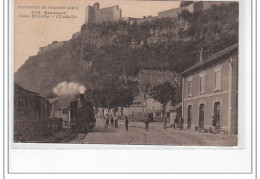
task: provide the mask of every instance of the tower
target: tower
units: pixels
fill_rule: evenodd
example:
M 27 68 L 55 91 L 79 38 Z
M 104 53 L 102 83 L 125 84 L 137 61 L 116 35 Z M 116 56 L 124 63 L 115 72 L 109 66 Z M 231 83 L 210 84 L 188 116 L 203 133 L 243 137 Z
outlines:
M 101 5 L 97 2 L 93 4 L 94 10 L 98 10 L 100 6 Z
M 85 19 L 85 24 L 90 24 L 95 22 L 95 10 L 93 6 L 89 6 L 86 8 Z

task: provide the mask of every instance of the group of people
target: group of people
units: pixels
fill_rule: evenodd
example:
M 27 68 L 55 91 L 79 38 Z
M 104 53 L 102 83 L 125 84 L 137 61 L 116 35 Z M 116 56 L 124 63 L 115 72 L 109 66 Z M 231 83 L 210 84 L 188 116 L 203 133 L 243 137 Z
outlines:
M 149 127 L 149 123 L 150 121 L 146 115 L 144 121 L 144 122 L 146 130 L 148 131 Z M 167 119 L 165 116 L 163 119 L 163 125 L 164 129 L 167 129 Z
M 108 128 L 109 124 L 109 120 L 112 128 L 113 127 L 118 128 L 118 124 L 119 116 L 117 116 L 113 117 L 110 113 L 110 115 L 106 114 L 104 118 L 105 120 L 105 128 Z M 125 118 L 125 125 L 127 131 L 128 129 L 128 125 L 129 123 L 128 118 L 127 116 L 123 117 Z
M 118 127 L 118 121 L 120 117 L 118 116 L 113 117 L 110 113 L 110 115 L 106 114 L 104 118 L 105 120 L 105 128 L 108 128 L 110 122 L 111 127 L 119 128 Z M 173 128 L 182 130 L 183 129 L 183 125 L 184 121 L 182 117 L 178 118 L 177 116 L 174 121 Z M 150 130 L 149 129 L 149 125 L 150 121 L 148 117 L 146 115 L 144 121 L 146 131 Z M 124 116 L 125 129 L 128 130 L 129 125 L 129 121 L 128 116 Z M 164 129 L 167 129 L 167 119 L 165 116 L 163 119 L 163 125 Z
M 173 128 L 175 129 L 179 129 L 182 130 L 183 129 L 184 119 L 181 117 L 178 118 L 177 115 L 174 120 Z
M 115 118 L 111 115 L 107 115 L 109 114 L 105 115 L 104 120 L 105 118 L 105 128 L 108 128 L 109 124 L 109 120 L 110 122 L 112 127 L 118 128 L 118 122 L 119 116 L 115 116 Z

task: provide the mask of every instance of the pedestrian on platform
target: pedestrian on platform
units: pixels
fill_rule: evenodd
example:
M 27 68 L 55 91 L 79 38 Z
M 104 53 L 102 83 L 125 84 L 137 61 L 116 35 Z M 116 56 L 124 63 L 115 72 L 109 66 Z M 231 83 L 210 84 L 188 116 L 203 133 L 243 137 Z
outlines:
M 112 115 L 110 113 L 110 119 L 111 127 L 115 126 L 114 125 L 114 120 Z
M 180 130 L 184 129 L 183 128 L 184 120 L 181 116 L 180 118 Z
M 106 114 L 104 120 L 105 118 L 105 128 L 108 128 L 109 121 L 109 117 L 108 114 Z
M 126 130 L 128 130 L 129 120 L 128 122 L 128 118 L 129 117 L 125 116 L 125 124 Z
M 179 120 L 177 116 L 175 116 L 175 118 L 173 126 L 174 129 L 178 129 L 179 125 Z
M 216 134 L 216 120 L 215 116 L 212 116 L 212 124 L 211 133 Z
M 163 121 L 164 125 L 164 129 L 167 129 L 167 118 L 165 116 Z
M 115 118 L 115 128 L 118 128 L 118 120 L 119 116 L 117 115 Z
M 149 120 L 147 116 L 145 116 L 144 124 L 145 124 L 146 131 L 148 131 L 149 127 Z

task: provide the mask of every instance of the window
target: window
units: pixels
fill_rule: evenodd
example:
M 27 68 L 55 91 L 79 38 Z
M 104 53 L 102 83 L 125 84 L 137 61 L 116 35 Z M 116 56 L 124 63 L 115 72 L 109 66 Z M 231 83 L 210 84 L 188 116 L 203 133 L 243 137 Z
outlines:
M 216 72 L 215 70 L 215 92 L 217 90 L 221 90 L 221 70 L 217 70 Z
M 191 124 L 192 118 L 191 116 L 192 112 L 192 107 L 190 104 L 188 107 L 188 115 L 187 124 L 187 128 L 191 128 Z
M 188 81 L 188 96 L 192 96 L 192 81 Z
M 215 126 L 220 126 L 220 102 L 215 102 L 214 105 L 214 119 L 215 121 L 214 122 Z
M 205 93 L 205 75 L 201 76 L 200 77 L 200 93 Z
M 192 96 L 192 81 L 193 77 L 191 76 L 189 77 L 188 78 L 188 96 Z
M 199 109 L 199 128 L 203 128 L 204 126 L 204 104 L 200 104 Z

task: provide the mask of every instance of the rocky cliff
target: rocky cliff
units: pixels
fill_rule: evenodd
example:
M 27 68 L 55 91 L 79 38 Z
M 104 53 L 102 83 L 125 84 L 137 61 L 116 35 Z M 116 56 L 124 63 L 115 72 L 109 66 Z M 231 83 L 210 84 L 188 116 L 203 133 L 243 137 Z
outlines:
M 210 9 L 192 14 L 186 11 L 182 11 L 178 18 L 171 18 L 155 19 L 150 22 L 145 22 L 141 24 L 129 24 L 124 21 L 116 22 L 108 22 L 97 24 L 83 25 L 81 31 L 81 35 L 67 42 L 61 47 L 48 51 L 43 54 L 29 58 L 21 68 L 15 74 L 15 81 L 27 89 L 37 92 L 46 97 L 51 97 L 53 88 L 60 82 L 65 81 L 73 81 L 78 82 L 84 85 L 88 88 L 101 88 L 107 84 L 112 84 L 116 87 L 123 87 L 126 85 L 132 85 L 120 82 L 119 77 L 123 75 L 136 76 L 141 69 L 160 70 L 167 70 L 179 73 L 194 64 L 199 60 L 199 52 L 203 47 L 203 59 L 215 52 L 238 42 L 238 3 L 217 6 L 212 6 Z

